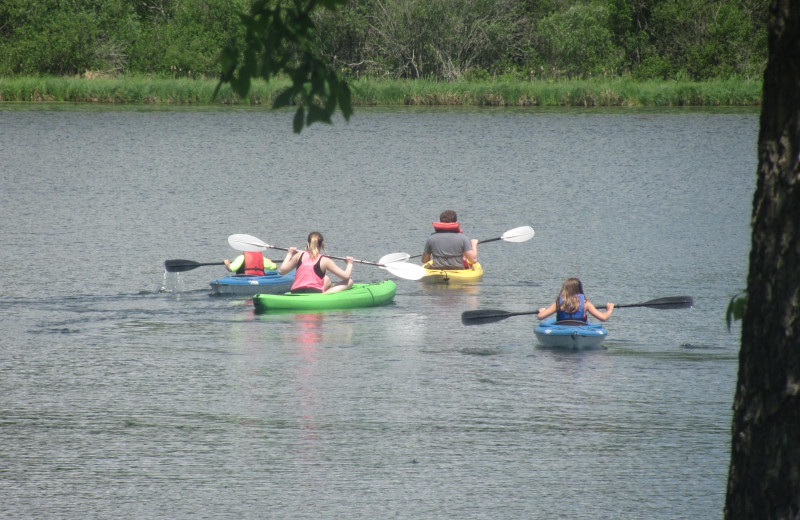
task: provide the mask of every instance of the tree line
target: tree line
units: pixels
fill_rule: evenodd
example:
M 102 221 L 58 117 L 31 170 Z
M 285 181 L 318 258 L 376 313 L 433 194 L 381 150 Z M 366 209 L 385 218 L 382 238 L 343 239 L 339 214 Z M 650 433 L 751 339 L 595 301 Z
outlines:
M 757 0 L 327 0 L 312 12 L 314 51 L 343 78 L 369 77 L 479 80 L 507 76 L 532 79 L 575 78 L 693 79 L 761 78 L 767 58 L 767 2 Z M 74 75 L 88 72 L 106 74 L 148 74 L 163 77 L 217 77 L 220 73 L 219 53 L 225 47 L 245 47 L 246 31 L 239 15 L 250 11 L 252 0 L 0 0 L 0 75 Z M 271 3 L 307 9 L 308 0 L 255 0 L 258 4 Z

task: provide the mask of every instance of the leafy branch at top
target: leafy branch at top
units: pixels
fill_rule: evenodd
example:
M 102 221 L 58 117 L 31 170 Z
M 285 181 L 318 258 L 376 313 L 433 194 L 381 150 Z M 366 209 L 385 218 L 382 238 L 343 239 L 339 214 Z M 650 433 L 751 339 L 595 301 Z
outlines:
M 332 123 L 331 118 L 338 106 L 346 121 L 352 113 L 350 88 L 319 55 L 315 39 L 315 26 L 310 14 L 318 7 L 333 9 L 346 0 L 277 1 L 273 0 L 257 0 L 252 4 L 249 14 L 240 15 L 246 30 L 243 49 L 233 39 L 224 47 L 220 59 L 222 70 L 221 79 L 215 90 L 215 97 L 223 83 L 230 83 L 235 93 L 241 97 L 248 96 L 253 78 L 262 78 L 268 81 L 280 73 L 285 73 L 293 83 L 280 93 L 273 102 L 273 107 L 278 108 L 297 105 L 293 126 L 295 134 L 315 122 Z

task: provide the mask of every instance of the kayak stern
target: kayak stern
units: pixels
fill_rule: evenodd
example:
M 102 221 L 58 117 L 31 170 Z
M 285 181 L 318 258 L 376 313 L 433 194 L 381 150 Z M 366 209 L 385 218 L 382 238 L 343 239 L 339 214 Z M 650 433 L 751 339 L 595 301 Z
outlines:
M 211 290 L 213 295 L 223 295 L 250 296 L 261 293 L 268 293 L 272 294 L 285 292 L 290 290 L 295 277 L 295 270 L 282 276 L 276 271 L 269 271 L 263 276 L 241 275 L 232 275 L 210 281 Z
M 565 348 L 578 350 L 599 348 L 608 335 L 608 331 L 604 326 L 594 323 L 585 323 L 575 320 L 568 320 L 560 322 L 551 319 L 541 322 L 534 330 L 538 342 L 542 347 L 555 348 Z
M 424 284 L 452 284 L 478 282 L 482 279 L 483 273 L 483 267 L 478 261 L 467 269 L 438 269 L 430 267 L 430 263 L 424 265 L 426 273 L 421 280 Z

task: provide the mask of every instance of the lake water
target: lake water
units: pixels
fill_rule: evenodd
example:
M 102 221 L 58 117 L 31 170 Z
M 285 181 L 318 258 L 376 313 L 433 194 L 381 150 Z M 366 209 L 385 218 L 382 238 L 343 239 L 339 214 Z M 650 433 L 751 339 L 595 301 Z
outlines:
M 0 109 L 1 261 L 0 313 L 0 518 L 159 518 L 646 519 L 721 518 L 724 501 L 740 328 L 725 326 L 725 306 L 746 283 L 758 124 L 756 110 L 520 109 L 358 109 L 350 122 L 313 126 L 299 135 L 291 134 L 291 113 L 254 109 L 155 109 L 1 104 Z M 488 242 L 478 250 L 486 273 L 481 283 L 461 288 L 431 288 L 400 279 L 394 305 L 378 308 L 310 314 L 255 315 L 251 299 L 211 297 L 208 282 L 225 274 L 221 265 L 166 276 L 163 261 L 176 257 L 211 263 L 234 257 L 227 235 L 245 232 L 277 246 L 302 246 L 309 231 L 322 231 L 330 254 L 374 261 L 391 252 L 418 254 L 443 209 L 455 209 L 467 235 L 483 240 L 527 224 L 537 233 L 528 243 Z M 600 351 L 576 352 L 540 349 L 533 334 L 534 316 L 518 316 L 493 324 L 465 328 L 460 313 L 481 307 L 525 312 L 548 304 L 568 276 L 578 276 L 594 303 L 633 304 L 664 296 L 693 295 L 697 305 L 689 310 L 617 309 L 607 324 L 609 337 Z M 355 281 L 385 280 L 388 272 L 357 263 Z

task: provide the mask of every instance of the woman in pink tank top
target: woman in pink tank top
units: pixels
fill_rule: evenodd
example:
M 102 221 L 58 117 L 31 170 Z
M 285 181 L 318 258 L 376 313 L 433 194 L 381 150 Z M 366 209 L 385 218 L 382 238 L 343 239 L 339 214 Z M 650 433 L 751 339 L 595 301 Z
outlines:
M 296 247 L 290 247 L 279 269 L 279 274 L 285 274 L 296 268 L 295 279 L 290 292 L 299 293 L 322 293 L 340 291 L 352 287 L 353 283 L 351 276 L 353 265 L 353 257 L 346 257 L 346 267 L 343 271 L 332 259 L 321 254 L 325 246 L 323 235 L 318 232 L 311 232 L 308 237 L 305 251 L 298 251 Z M 333 285 L 327 273 L 329 271 L 340 278 L 341 282 Z

